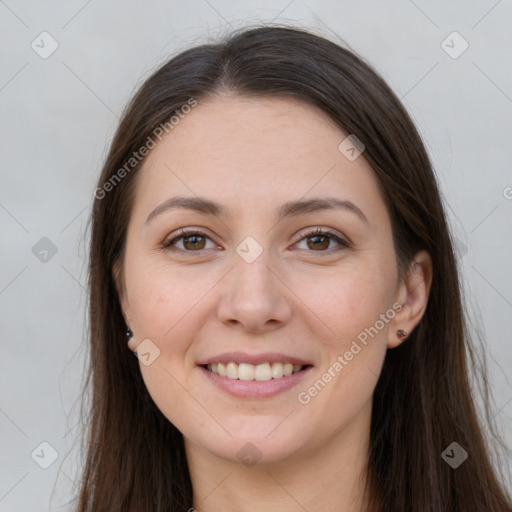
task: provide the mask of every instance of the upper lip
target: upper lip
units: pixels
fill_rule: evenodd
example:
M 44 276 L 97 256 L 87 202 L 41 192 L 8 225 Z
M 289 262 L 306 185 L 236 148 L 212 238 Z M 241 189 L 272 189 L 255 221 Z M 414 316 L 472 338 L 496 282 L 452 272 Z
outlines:
M 241 363 L 246 363 L 254 365 L 278 362 L 304 366 L 312 364 L 298 357 L 297 357 L 280 353 L 272 353 L 250 354 L 239 352 L 229 352 L 209 357 L 197 363 L 198 365 L 203 366 L 209 364 L 213 364 L 222 363 L 226 364 L 230 362 Z

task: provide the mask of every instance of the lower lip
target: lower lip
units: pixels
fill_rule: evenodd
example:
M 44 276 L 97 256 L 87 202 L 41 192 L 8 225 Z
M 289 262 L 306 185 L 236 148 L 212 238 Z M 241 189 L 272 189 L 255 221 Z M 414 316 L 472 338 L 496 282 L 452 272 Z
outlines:
M 210 371 L 200 365 L 199 368 L 211 382 L 225 392 L 233 396 L 240 398 L 266 398 L 274 396 L 291 388 L 303 379 L 306 375 L 310 373 L 313 367 L 309 366 L 297 373 L 279 378 L 266 381 L 247 381 L 236 379 L 231 379 L 227 377 L 223 377 Z

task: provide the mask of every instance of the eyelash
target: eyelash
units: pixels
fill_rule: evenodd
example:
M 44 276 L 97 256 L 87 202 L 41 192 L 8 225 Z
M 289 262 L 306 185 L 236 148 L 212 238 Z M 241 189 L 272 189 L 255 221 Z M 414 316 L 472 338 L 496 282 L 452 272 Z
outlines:
M 307 238 L 317 237 L 315 236 L 327 237 L 335 241 L 340 244 L 340 247 L 333 249 L 335 250 L 307 251 L 308 252 L 331 253 L 340 250 L 350 248 L 351 244 L 346 240 L 338 236 L 335 232 L 325 228 L 317 228 L 314 230 L 303 234 L 296 244 Z M 180 229 L 178 235 L 167 241 L 162 244 L 162 249 L 169 251 L 178 251 L 190 254 L 195 252 L 199 253 L 204 252 L 205 249 L 195 251 L 189 250 L 177 249 L 172 247 L 176 242 L 183 238 L 194 236 L 198 236 L 212 240 L 207 234 L 198 230 L 190 229 L 191 230 Z

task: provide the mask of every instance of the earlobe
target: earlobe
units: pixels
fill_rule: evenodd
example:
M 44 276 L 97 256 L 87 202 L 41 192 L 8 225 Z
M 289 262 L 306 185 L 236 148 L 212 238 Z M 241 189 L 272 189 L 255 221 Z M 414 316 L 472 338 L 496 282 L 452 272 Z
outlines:
M 400 285 L 397 294 L 397 301 L 402 305 L 402 309 L 396 314 L 389 331 L 388 348 L 394 348 L 402 343 L 411 333 L 420 321 L 427 307 L 431 285 L 433 272 L 431 257 L 427 251 L 422 250 L 415 255 L 411 263 L 407 274 Z
M 133 332 L 130 327 L 132 325 L 131 312 L 126 296 L 126 292 L 124 287 L 118 291 L 118 295 L 122 311 L 123 316 L 125 320 L 126 326 L 126 333 L 127 346 L 132 352 L 136 350 L 138 343 Z
M 128 347 L 132 352 L 135 351 L 138 345 L 138 343 L 135 337 L 129 328 L 126 330 L 128 331 L 132 334 L 130 334 L 129 335 L 127 331 L 127 345 Z

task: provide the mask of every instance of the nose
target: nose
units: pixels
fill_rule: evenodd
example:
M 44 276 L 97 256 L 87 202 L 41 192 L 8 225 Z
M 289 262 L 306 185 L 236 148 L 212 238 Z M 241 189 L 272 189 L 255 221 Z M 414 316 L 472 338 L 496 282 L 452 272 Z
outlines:
M 278 272 L 274 269 L 267 252 L 265 250 L 255 261 L 248 263 L 237 255 L 234 256 L 234 267 L 222 282 L 223 286 L 217 312 L 219 318 L 224 324 L 247 332 L 263 334 L 282 327 L 291 318 L 292 308 L 290 302 L 291 295 Z

